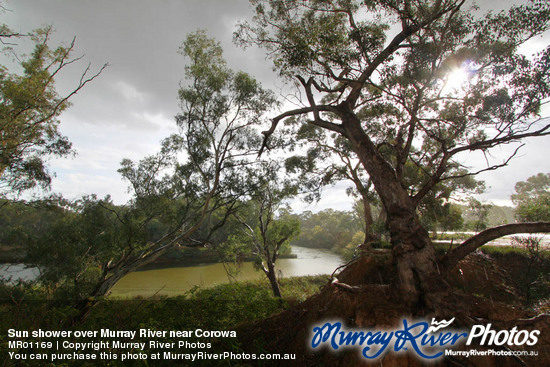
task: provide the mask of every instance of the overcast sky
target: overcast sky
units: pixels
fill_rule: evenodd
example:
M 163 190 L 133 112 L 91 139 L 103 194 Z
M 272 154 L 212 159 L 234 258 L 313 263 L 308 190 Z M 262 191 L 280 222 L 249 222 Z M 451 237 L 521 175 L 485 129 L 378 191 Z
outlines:
M 175 131 L 174 117 L 178 111 L 177 89 L 183 76 L 185 60 L 177 51 L 186 35 L 200 28 L 207 29 L 209 35 L 222 43 L 230 68 L 248 71 L 266 86 L 278 91 L 282 86 L 271 71 L 271 65 L 261 50 L 236 48 L 232 43 L 232 34 L 238 20 L 250 19 L 252 13 L 247 0 L 94 0 L 5 0 L 4 5 L 8 10 L 1 15 L 2 21 L 16 31 L 25 32 L 44 25 L 53 25 L 56 31 L 51 44 L 68 43 L 76 36 L 75 56 L 84 55 L 83 61 L 71 67 L 58 81 L 58 91 L 70 91 L 89 62 L 96 71 L 106 62 L 110 65 L 101 76 L 72 99 L 73 106 L 61 115 L 61 132 L 69 137 L 78 155 L 74 158 L 50 160 L 50 168 L 57 173 L 51 191 L 61 193 L 70 199 L 94 192 L 100 196 L 110 194 L 117 203 L 124 203 L 128 197 L 126 186 L 116 171 L 122 158 L 137 160 L 157 151 L 160 140 Z M 550 172 L 550 137 L 529 140 L 518 156 L 508 167 L 478 176 L 487 182 L 490 190 L 479 198 L 498 204 L 508 204 L 516 182 L 539 172 Z M 333 189 L 327 189 L 324 199 L 316 205 L 295 204 L 295 209 L 319 210 L 324 208 L 349 209 L 351 201 L 345 195 L 343 191 L 349 184 L 341 184 Z M 479 168 L 483 161 L 480 157 L 470 157 L 470 163 Z M 549 40 L 537 40 L 537 46 L 545 45 Z M 503 153 L 509 152 L 512 147 L 506 146 Z M 497 151 L 494 156 L 498 160 L 501 152 Z

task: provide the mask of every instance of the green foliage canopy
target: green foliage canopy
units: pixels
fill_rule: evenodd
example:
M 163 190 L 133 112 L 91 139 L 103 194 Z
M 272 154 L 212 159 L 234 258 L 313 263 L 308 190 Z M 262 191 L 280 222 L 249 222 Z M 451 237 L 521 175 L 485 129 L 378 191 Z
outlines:
M 306 123 L 337 133 L 350 141 L 378 192 L 385 190 L 383 201 L 389 206 L 396 189 L 389 189 L 388 176 L 393 174 L 416 206 L 441 182 L 478 173 L 469 171 L 460 163 L 461 153 L 474 151 L 487 152 L 497 145 L 533 136 L 547 135 L 550 126 L 539 118 L 541 104 L 550 97 L 549 62 L 550 47 L 529 58 L 518 51 L 519 47 L 532 38 L 546 31 L 549 26 L 550 8 L 547 2 L 529 2 L 498 13 L 481 15 L 475 6 L 456 0 L 418 2 L 385 0 L 373 1 L 282 1 L 252 0 L 256 15 L 251 23 L 242 23 L 234 38 L 243 45 L 256 44 L 266 49 L 280 74 L 294 81 L 304 93 L 303 107 L 287 111 L 275 118 L 267 136 L 277 128 L 279 122 L 293 117 L 299 122 L 293 136 L 298 136 Z M 404 174 L 411 164 L 423 172 L 413 186 Z M 481 171 L 495 169 L 508 163 L 505 161 L 490 163 Z
M 0 40 L 9 39 L 11 46 L 3 49 L 2 54 L 9 63 L 11 58 L 16 59 L 17 67 L 0 66 L 0 194 L 17 193 L 38 186 L 47 188 L 52 180 L 45 163 L 45 158 L 49 156 L 66 156 L 73 152 L 68 138 L 60 134 L 58 117 L 69 105 L 69 99 L 103 71 L 105 64 L 95 75 L 89 75 L 90 65 L 86 68 L 75 88 L 65 95 L 59 95 L 55 88 L 55 80 L 66 67 L 81 59 L 70 57 L 74 47 L 74 41 L 68 46 L 50 47 L 49 42 L 52 31 L 51 27 L 36 30 L 27 35 L 13 33 L 4 24 L 0 31 Z M 34 47 L 30 55 L 21 55 L 17 53 L 14 41 L 31 41 Z
M 516 193 L 511 196 L 512 201 L 516 206 L 516 219 L 521 222 L 540 222 L 538 221 L 550 222 L 550 174 L 539 173 L 530 177 L 525 181 L 516 182 L 515 189 Z
M 300 214 L 299 217 L 301 224 L 301 234 L 291 243 L 294 245 L 306 247 L 330 249 L 339 252 L 351 242 L 353 237 L 358 231 L 362 231 L 361 219 L 353 212 L 347 212 L 330 209 L 326 209 L 317 213 L 306 211 Z M 361 244 L 357 242 L 355 245 Z

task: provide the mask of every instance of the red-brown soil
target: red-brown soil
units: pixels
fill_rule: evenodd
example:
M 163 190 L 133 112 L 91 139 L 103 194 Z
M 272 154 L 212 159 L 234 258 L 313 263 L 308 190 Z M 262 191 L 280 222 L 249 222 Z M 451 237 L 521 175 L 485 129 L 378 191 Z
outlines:
M 449 276 L 448 281 L 452 289 L 430 308 L 418 306 L 413 310 L 405 305 L 391 288 L 385 285 L 393 281 L 392 265 L 383 250 L 373 250 L 347 267 L 337 276 L 338 284 L 333 282 L 324 286 L 318 294 L 291 308 L 259 323 L 247 326 L 238 333 L 245 350 L 296 354 L 297 360 L 287 364 L 279 362 L 275 365 L 306 366 L 361 366 L 365 365 L 392 366 L 424 366 L 429 364 L 412 353 L 388 353 L 374 361 L 368 361 L 360 355 L 360 348 L 349 348 L 334 351 L 325 346 L 314 350 L 310 348 L 313 327 L 329 321 L 341 321 L 347 328 L 375 330 L 392 329 L 398 326 L 402 327 L 403 319 L 421 319 L 430 322 L 432 317 L 448 320 L 455 317 L 453 328 L 469 331 L 473 325 L 491 323 L 494 330 L 511 330 L 515 325 L 520 330 L 541 330 L 537 346 L 524 348 L 538 351 L 538 357 L 444 357 L 428 365 L 435 366 L 550 366 L 550 316 L 537 314 L 521 305 L 523 301 L 514 285 L 512 275 L 490 258 L 482 254 L 474 254 L 461 261 Z M 466 346 L 462 343 L 462 348 L 484 350 L 481 346 Z M 522 347 L 504 346 L 490 349 L 507 348 L 520 351 Z M 461 350 L 456 345 L 452 350 Z

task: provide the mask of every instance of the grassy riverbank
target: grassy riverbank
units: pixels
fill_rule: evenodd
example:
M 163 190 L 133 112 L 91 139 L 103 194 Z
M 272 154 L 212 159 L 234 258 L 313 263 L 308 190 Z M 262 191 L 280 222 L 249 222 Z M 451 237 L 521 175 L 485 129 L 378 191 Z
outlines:
M 294 305 L 312 295 L 328 282 L 328 276 L 310 276 L 280 279 L 283 301 L 273 297 L 268 282 L 263 280 L 225 284 L 203 289 L 198 287 L 181 296 L 169 297 L 136 298 L 124 301 L 108 299 L 101 300 L 82 324 L 74 326 L 63 325 L 62 320 L 70 318 L 73 313 L 69 304 L 59 303 L 53 306 L 40 301 L 28 301 L 12 289 L 12 295 L 1 294 L 3 300 L 0 304 L 0 355 L 7 359 L 1 361 L 3 366 L 40 366 L 49 365 L 42 362 L 30 360 L 15 362 L 7 358 L 9 350 L 7 343 L 7 330 L 99 330 L 107 328 L 111 330 L 137 330 L 145 328 L 153 330 L 238 330 L 245 324 L 263 319 Z M 212 347 L 208 349 L 196 349 L 211 353 L 238 352 L 242 349 L 237 338 L 188 338 L 189 342 L 211 343 Z M 118 360 L 87 362 L 77 362 L 73 360 L 66 364 L 54 364 L 58 366 L 149 366 L 172 366 L 175 362 L 171 360 L 163 361 L 133 361 L 129 364 Z M 115 348 L 102 348 L 103 351 L 115 354 L 125 352 Z M 193 363 L 193 365 L 218 365 L 214 362 L 208 361 L 203 363 Z M 149 355 L 163 350 L 147 349 L 144 353 Z M 136 338 L 136 342 L 143 341 L 148 342 L 149 338 Z M 72 341 L 84 342 L 93 341 L 81 338 Z M 170 338 L 162 338 L 162 342 L 170 342 Z M 34 342 L 39 340 L 31 338 L 25 340 Z M 222 360 L 220 365 L 228 365 Z M 45 342 L 51 339 L 40 339 Z M 175 348 L 175 352 L 183 352 Z

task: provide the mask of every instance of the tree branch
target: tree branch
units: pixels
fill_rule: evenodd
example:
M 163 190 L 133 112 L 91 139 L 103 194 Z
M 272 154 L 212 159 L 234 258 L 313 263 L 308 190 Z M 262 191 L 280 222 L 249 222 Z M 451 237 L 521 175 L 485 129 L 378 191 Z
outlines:
M 491 241 L 504 236 L 521 233 L 550 233 L 550 223 L 546 222 L 536 222 L 532 223 L 517 223 L 504 225 L 488 229 L 470 238 L 454 249 L 446 253 L 439 263 L 444 272 L 448 272 L 454 268 L 458 262 L 481 246 Z
M 355 105 L 361 94 L 361 92 L 365 83 L 377 69 L 384 62 L 395 52 L 401 47 L 401 43 L 414 34 L 423 28 L 434 22 L 442 17 L 447 13 L 451 13 L 451 17 L 461 8 L 465 1 L 463 0 L 457 4 L 449 8 L 444 8 L 434 14 L 423 22 L 411 25 L 404 22 L 403 23 L 401 32 L 396 35 L 384 50 L 380 52 L 362 73 L 357 80 L 346 101 L 351 105 Z
M 525 138 L 531 137 L 542 136 L 550 135 L 550 124 L 547 125 L 537 130 L 532 132 L 528 132 L 517 134 L 512 133 L 505 136 L 481 141 L 470 144 L 453 149 L 447 152 L 451 156 L 452 156 L 460 152 L 466 151 L 470 151 L 487 149 L 491 148 L 500 144 L 521 140 Z
M 263 142 L 259 152 L 257 156 L 261 156 L 263 152 L 267 148 L 267 143 L 270 137 L 274 132 L 277 127 L 279 122 L 284 119 L 290 117 L 309 113 L 317 111 L 326 112 L 338 112 L 333 106 L 321 105 L 319 106 L 314 106 L 301 108 L 287 111 L 277 116 L 272 119 L 272 123 L 270 129 L 262 132 L 264 136 Z M 339 125 L 331 124 L 336 127 Z

